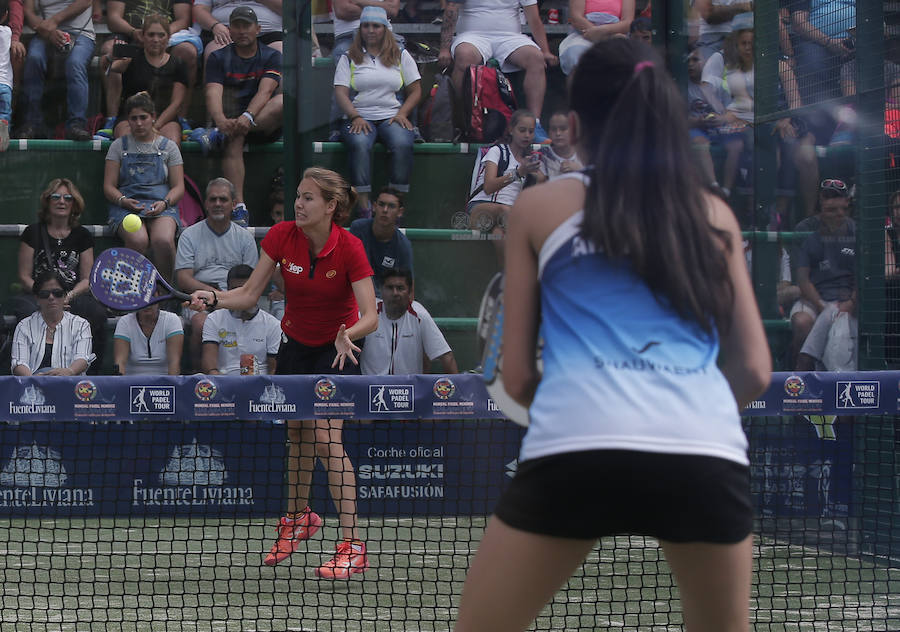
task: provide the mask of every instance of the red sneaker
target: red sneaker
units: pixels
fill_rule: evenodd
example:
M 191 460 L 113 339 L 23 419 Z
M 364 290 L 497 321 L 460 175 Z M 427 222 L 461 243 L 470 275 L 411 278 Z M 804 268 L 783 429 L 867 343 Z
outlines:
M 348 579 L 354 574 L 363 572 L 369 568 L 365 543 L 344 541 L 337 545 L 335 556 L 314 571 L 317 577 L 325 579 Z
M 307 507 L 300 516 L 292 520 L 286 517 L 282 517 L 276 531 L 278 537 L 270 552 L 263 561 L 267 565 L 272 566 L 282 561 L 291 555 L 296 549 L 299 542 L 308 539 L 317 532 L 324 522 L 319 516 Z

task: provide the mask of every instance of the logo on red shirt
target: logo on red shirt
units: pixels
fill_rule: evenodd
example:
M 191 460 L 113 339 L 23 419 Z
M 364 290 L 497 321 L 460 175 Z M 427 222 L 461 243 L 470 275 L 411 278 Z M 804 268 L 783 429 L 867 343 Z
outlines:
M 304 271 L 303 266 L 298 265 L 292 262 L 288 262 L 286 259 L 282 259 L 281 265 L 283 270 L 295 274 L 300 274 Z

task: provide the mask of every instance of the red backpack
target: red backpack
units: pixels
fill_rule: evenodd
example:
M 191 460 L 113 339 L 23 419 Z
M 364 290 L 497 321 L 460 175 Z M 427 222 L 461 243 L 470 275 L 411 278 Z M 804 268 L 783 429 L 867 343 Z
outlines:
M 492 143 L 502 136 L 513 112 L 517 107 L 516 100 L 510 82 L 499 69 L 486 65 L 471 65 L 465 71 L 462 92 L 460 99 L 463 119 L 460 126 L 464 139 L 470 142 Z
M 205 215 L 203 204 L 203 197 L 198 186 L 191 178 L 184 174 L 185 192 L 178 205 L 179 213 L 183 228 L 186 228 L 204 219 Z

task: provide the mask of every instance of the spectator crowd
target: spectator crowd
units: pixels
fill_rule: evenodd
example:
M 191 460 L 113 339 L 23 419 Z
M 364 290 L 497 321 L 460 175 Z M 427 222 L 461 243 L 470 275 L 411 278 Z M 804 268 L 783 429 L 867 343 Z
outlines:
M 102 184 L 112 230 L 126 246 L 148 254 L 163 275 L 184 291 L 231 288 L 245 280 L 259 259 L 257 242 L 243 228 L 267 214 L 275 224 L 284 218 L 284 187 L 273 186 L 267 209 L 248 209 L 245 193 L 247 144 L 274 142 L 282 136 L 282 12 L 280 0 L 107 0 L 105 7 L 89 0 L 0 0 L 0 151 L 14 138 L 110 139 Z M 835 327 L 852 350 L 842 367 L 855 364 L 856 318 L 854 192 L 853 180 L 840 173 L 821 173 L 816 149 L 852 144 L 857 136 L 855 111 L 845 98 L 856 94 L 856 4 L 851 0 L 781 0 L 778 4 L 778 109 L 802 111 L 775 121 L 755 122 L 754 2 L 693 0 L 686 66 L 686 117 L 698 167 L 708 188 L 729 202 L 745 228 L 794 231 L 798 238 L 777 248 L 778 304 L 794 335 L 787 363 L 796 368 L 833 368 Z M 345 144 L 348 180 L 358 194 L 354 221 L 347 227 L 365 246 L 379 302 L 379 326 L 362 357 L 377 373 L 421 365 L 422 358 L 456 371 L 455 361 L 424 306 L 414 300 L 413 247 L 400 229 L 412 180 L 415 143 L 420 142 L 419 107 L 427 97 L 413 43 L 394 30 L 394 22 L 423 19 L 417 3 L 394 0 L 332 0 L 334 84 L 326 139 Z M 570 139 L 571 120 L 566 111 L 546 108 L 547 72 L 558 65 L 567 76 L 594 41 L 624 36 L 653 42 L 648 3 L 637 0 L 571 0 L 563 13 L 569 31 L 551 44 L 538 0 L 450 0 L 442 3 L 436 60 L 462 95 L 468 66 L 494 63 L 503 73 L 521 73 L 522 106 L 508 117 L 504 133 L 477 154 L 465 206 L 454 218 L 454 225 L 494 234 L 500 262 L 506 217 L 522 188 L 584 167 Z M 87 292 L 87 274 L 93 260 L 93 236 L 78 223 L 85 204 L 74 182 L 56 178 L 41 195 L 38 220 L 20 236 L 19 275 L 23 292 L 7 309 L 30 337 L 14 341 L 13 371 L 95 371 L 104 364 L 106 313 Z M 276 271 L 256 309 L 237 313 L 173 313 L 157 306 L 120 318 L 114 336 L 113 363 L 119 373 L 196 371 L 246 374 L 274 371 L 273 331 L 284 310 L 284 284 Z M 182 141 L 198 141 L 205 152 L 221 152 L 222 177 L 211 180 L 203 193 L 203 220 L 184 226 L 178 207 L 186 193 Z M 774 205 L 761 209 L 753 200 L 754 147 L 761 130 L 776 143 L 777 181 Z M 900 65 L 885 63 L 886 138 L 900 138 Z M 72 357 L 36 350 L 41 340 L 50 345 L 58 328 L 68 336 L 93 336 L 89 351 Z M 50 122 L 44 92 L 53 73 L 66 85 L 63 119 Z M 390 328 L 417 328 L 411 363 L 397 359 Z M 91 59 L 98 57 L 103 96 L 101 112 L 88 112 Z M 893 291 L 897 242 L 890 216 L 885 237 L 888 287 Z M 386 182 L 373 181 L 373 147 L 380 142 L 388 151 Z M 144 220 L 137 231 L 124 230 L 121 220 L 132 212 Z M 59 319 L 59 307 L 88 326 Z M 198 86 L 202 86 L 203 103 L 192 103 Z M 393 355 L 373 358 L 384 347 Z

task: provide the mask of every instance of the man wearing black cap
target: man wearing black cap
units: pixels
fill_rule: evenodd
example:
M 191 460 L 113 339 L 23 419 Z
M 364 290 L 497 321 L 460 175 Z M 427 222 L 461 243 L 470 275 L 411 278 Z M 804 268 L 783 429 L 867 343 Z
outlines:
M 845 314 L 852 339 L 856 337 L 857 290 L 856 283 L 856 227 L 849 215 L 851 197 L 847 183 L 837 179 L 826 179 L 821 182 L 819 197 L 820 211 L 815 222 L 807 222 L 802 228 L 815 230 L 804 241 L 795 254 L 796 280 L 801 292 L 801 297 L 791 310 L 791 320 L 794 351 L 797 355 L 794 367 L 798 370 L 833 369 L 824 358 L 829 332 L 840 314 Z M 847 351 L 855 357 L 855 345 L 852 350 L 848 347 Z
M 280 52 L 258 41 L 260 27 L 255 11 L 248 6 L 239 6 L 232 11 L 229 18 L 229 27 L 232 43 L 212 53 L 207 61 L 206 82 L 206 98 L 207 110 L 223 138 L 224 150 L 222 166 L 225 177 L 234 184 L 236 191 L 234 221 L 246 226 L 248 215 L 243 196 L 244 171 L 243 150 L 248 138 L 255 136 L 264 141 L 271 141 L 276 138 L 282 123 L 282 95 L 280 91 L 282 56 Z

